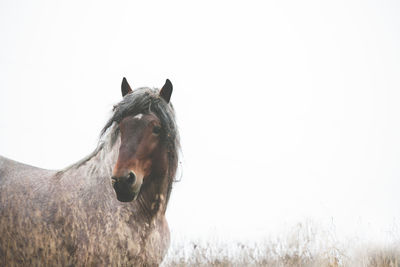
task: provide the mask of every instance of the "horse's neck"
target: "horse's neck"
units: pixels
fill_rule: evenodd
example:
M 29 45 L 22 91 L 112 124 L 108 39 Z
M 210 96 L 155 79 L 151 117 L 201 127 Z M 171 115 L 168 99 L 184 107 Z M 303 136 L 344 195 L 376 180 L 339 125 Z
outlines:
M 113 132 L 109 132 L 107 136 L 100 142 L 96 150 L 88 157 L 75 164 L 81 171 L 81 172 L 87 178 L 92 180 L 92 182 L 104 185 L 108 183 L 111 187 L 111 181 L 112 171 L 117 161 L 120 144 L 120 135 L 112 136 Z M 126 209 L 131 209 L 138 210 L 132 206 L 136 205 L 138 209 L 141 209 L 146 215 L 146 220 L 151 220 L 158 215 L 165 215 L 167 200 L 167 195 L 169 184 L 167 177 L 147 177 L 150 182 L 143 184 L 142 188 L 137 200 L 133 200 L 132 205 L 126 205 Z M 113 190 L 110 191 L 114 194 Z M 91 179 L 97 179 L 94 181 Z
M 143 185 L 140 193 L 136 203 L 143 209 L 148 218 L 153 218 L 159 215 L 164 215 L 166 210 L 167 203 L 168 181 L 165 177 L 147 177 L 152 181 Z
M 116 164 L 118 156 L 118 152 L 120 144 L 120 139 L 118 136 L 114 143 L 110 140 L 102 141 L 101 140 L 96 150 L 90 158 L 86 162 L 82 164 L 87 173 L 88 177 L 96 177 L 102 179 L 111 179 L 113 166 Z
M 153 158 L 154 162 L 152 170 L 152 174 L 144 179 L 140 195 L 141 195 L 141 199 L 140 203 L 143 205 L 146 205 L 146 209 L 153 215 L 158 214 L 164 215 L 165 213 L 168 200 L 168 193 L 172 182 L 169 178 L 169 170 L 167 166 L 169 165 L 169 159 L 167 155 L 167 147 L 161 147 L 157 158 Z

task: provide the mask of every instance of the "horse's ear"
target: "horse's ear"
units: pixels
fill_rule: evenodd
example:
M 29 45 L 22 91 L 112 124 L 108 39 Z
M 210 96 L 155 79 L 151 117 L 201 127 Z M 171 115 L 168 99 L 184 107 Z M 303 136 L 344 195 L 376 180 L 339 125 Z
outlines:
M 132 90 L 125 77 L 124 76 L 122 82 L 121 86 L 121 90 L 122 94 L 123 97 L 129 93 L 133 91 Z
M 169 103 L 171 96 L 173 88 L 171 81 L 168 79 L 167 79 L 164 85 L 161 89 L 159 95 L 168 103 Z

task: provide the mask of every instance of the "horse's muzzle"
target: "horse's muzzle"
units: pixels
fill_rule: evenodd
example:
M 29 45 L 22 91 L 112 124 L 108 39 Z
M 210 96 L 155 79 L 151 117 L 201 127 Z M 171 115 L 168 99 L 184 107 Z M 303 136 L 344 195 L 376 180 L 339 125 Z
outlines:
M 117 199 L 122 202 L 129 202 L 136 199 L 139 193 L 141 185 L 141 182 L 138 181 L 137 177 L 133 171 L 130 171 L 129 174 L 123 177 L 111 177 L 112 181 L 112 184 L 117 196 Z

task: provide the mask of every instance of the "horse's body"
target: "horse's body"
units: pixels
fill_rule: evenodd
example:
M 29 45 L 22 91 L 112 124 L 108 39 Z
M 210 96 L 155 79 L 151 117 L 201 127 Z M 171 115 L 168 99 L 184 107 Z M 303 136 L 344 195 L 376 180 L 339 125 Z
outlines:
M 144 178 L 140 193 L 134 201 L 125 203 L 117 200 L 111 181 L 113 170 L 119 159 L 119 149 L 121 145 L 118 122 L 111 120 L 96 150 L 85 159 L 61 171 L 45 170 L 23 164 L 0 156 L 0 265 L 5 266 L 13 265 L 30 266 L 42 265 L 47 266 L 115 266 L 152 266 L 160 264 L 169 247 L 169 231 L 165 217 L 165 213 L 172 182 L 176 169 L 176 157 L 170 168 L 163 166 L 164 172 L 152 172 Z M 153 169 L 157 167 L 155 161 Z

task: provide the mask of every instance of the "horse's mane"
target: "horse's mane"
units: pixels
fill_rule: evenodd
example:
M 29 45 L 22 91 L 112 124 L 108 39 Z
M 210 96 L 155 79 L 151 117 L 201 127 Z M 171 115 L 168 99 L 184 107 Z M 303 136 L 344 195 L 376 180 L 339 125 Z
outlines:
M 114 106 L 112 117 L 108 121 L 101 132 L 102 136 L 114 122 L 119 123 L 125 116 L 134 116 L 138 114 L 144 114 L 153 113 L 159 118 L 163 129 L 166 135 L 164 135 L 165 141 L 174 146 L 174 148 L 179 148 L 179 136 L 175 120 L 175 113 L 171 103 L 166 103 L 166 101 L 159 96 L 159 90 L 145 87 L 133 90 L 131 93 L 126 95 L 121 102 Z
M 138 114 L 147 114 L 152 113 L 159 118 L 163 130 L 161 134 L 161 141 L 167 146 L 168 152 L 168 176 L 170 187 L 169 185 L 167 196 L 167 202 L 169 198 L 178 165 L 178 160 L 180 145 L 180 140 L 175 118 L 175 112 L 171 103 L 167 103 L 164 99 L 160 97 L 158 89 L 154 89 L 143 87 L 134 90 L 125 96 L 121 102 L 114 106 L 113 113 L 111 117 L 101 131 L 99 144 L 95 150 L 88 156 L 64 170 L 79 167 L 95 156 L 106 147 L 111 148 L 115 143 L 119 134 L 119 130 L 118 123 L 127 116 L 134 116 Z

